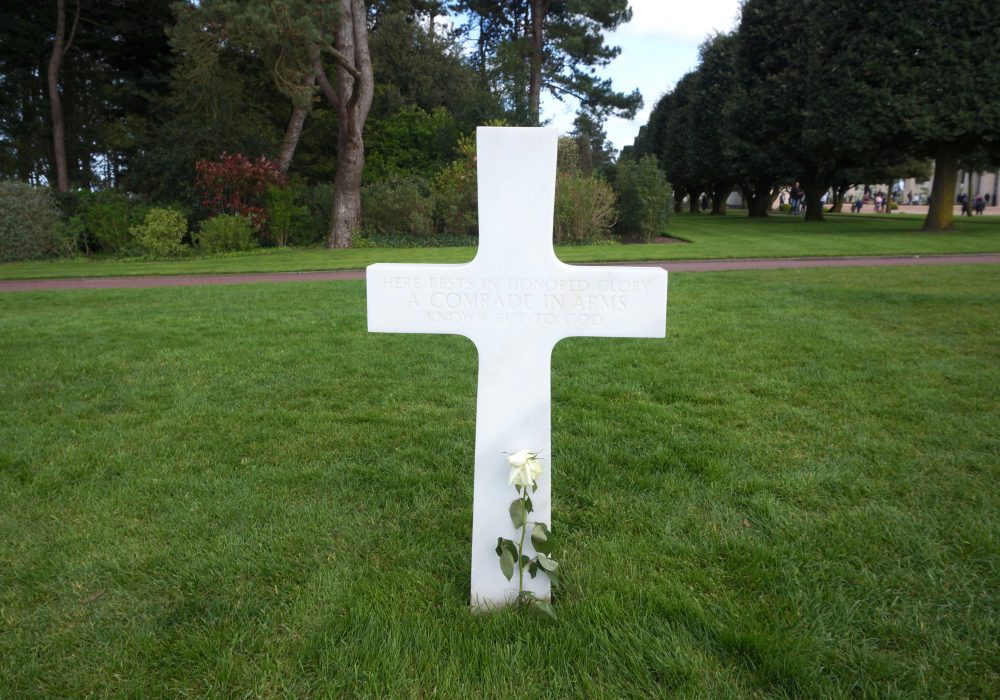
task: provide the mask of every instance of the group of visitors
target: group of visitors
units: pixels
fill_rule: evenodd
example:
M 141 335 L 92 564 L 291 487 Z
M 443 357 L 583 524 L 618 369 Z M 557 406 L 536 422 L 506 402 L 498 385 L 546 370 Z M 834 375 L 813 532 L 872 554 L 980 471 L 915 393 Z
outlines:
M 957 203 L 961 205 L 963 213 L 970 214 L 974 211 L 976 215 L 982 215 L 986 207 L 989 206 L 990 199 L 990 195 L 977 194 L 974 200 L 970 204 L 968 195 L 964 193 L 957 196 Z
M 848 195 L 845 200 L 851 204 L 850 209 L 851 213 L 860 213 L 866 203 L 871 202 L 875 213 L 889 213 L 893 202 L 899 203 L 903 199 L 902 189 L 893 191 L 892 198 L 881 190 L 874 192 L 866 186 L 863 196 Z M 964 213 L 982 215 L 985 209 L 990 206 L 991 194 L 977 194 L 972 201 L 964 192 L 956 198 Z M 806 212 L 805 192 L 797 180 L 787 192 L 788 214 L 795 216 Z M 906 205 L 930 204 L 930 197 L 920 193 L 906 192 Z M 786 194 L 783 190 L 778 197 L 783 211 L 786 203 Z M 828 195 L 824 195 L 820 200 L 825 204 Z M 998 196 L 994 206 L 1000 205 L 1000 196 Z

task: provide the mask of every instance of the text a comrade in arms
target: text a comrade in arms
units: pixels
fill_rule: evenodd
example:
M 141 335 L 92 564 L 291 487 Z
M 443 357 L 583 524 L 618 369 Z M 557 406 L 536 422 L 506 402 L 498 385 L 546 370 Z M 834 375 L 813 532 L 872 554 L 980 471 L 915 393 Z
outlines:
M 496 291 L 502 289 L 513 292 L 585 293 L 589 291 L 600 293 L 639 294 L 648 292 L 650 283 L 645 281 L 604 279 L 599 280 L 595 283 L 584 279 L 560 279 L 508 278 L 501 283 L 499 279 L 444 276 L 391 276 L 384 278 L 383 284 L 386 288 L 399 289 L 452 291 L 470 291 L 478 289 L 485 291 Z

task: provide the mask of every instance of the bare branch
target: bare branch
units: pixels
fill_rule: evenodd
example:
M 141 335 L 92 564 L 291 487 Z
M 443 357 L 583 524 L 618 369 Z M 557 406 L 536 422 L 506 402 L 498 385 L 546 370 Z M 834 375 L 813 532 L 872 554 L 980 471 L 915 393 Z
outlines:
M 324 51 L 330 54 L 342 68 L 343 68 L 356 80 L 360 78 L 360 73 L 350 59 L 331 45 L 327 44 L 322 47 Z
M 76 0 L 76 8 L 74 20 L 69 37 L 63 48 L 62 53 L 65 56 L 72 44 L 79 24 L 81 11 L 81 4 L 80 0 Z
M 341 108 L 341 102 L 329 81 L 326 72 L 318 58 L 314 61 L 314 68 L 316 72 L 316 77 L 323 93 L 334 108 L 339 111 Z

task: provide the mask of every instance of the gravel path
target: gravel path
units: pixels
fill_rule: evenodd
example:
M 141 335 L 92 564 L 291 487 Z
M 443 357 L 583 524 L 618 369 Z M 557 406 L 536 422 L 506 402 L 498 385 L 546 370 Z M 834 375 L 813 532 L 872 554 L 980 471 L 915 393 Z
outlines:
M 365 270 L 340 270 L 334 271 L 202 275 L 50 279 L 0 281 L 0 291 L 36 291 L 92 289 L 139 288 L 238 284 L 301 281 L 364 280 Z M 863 267 L 962 264 L 1000 264 L 1000 254 L 965 254 L 961 255 L 924 255 L 804 258 L 778 258 L 606 263 L 601 264 L 637 267 L 659 267 L 674 272 L 748 270 L 824 267 Z

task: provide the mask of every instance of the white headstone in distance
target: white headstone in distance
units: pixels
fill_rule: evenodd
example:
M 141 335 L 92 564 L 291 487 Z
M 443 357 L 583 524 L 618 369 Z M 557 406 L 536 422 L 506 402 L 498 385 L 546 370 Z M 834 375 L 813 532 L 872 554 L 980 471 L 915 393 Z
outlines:
M 498 606 L 517 598 L 517 575 L 510 582 L 502 575 L 495 549 L 498 536 L 517 540 L 507 507 L 517 494 L 508 483 L 507 455 L 523 449 L 540 452 L 545 469 L 534 494 L 532 520 L 551 524 L 551 476 L 554 466 L 550 434 L 550 360 L 553 347 L 561 339 L 574 336 L 633 337 L 664 337 L 668 275 L 663 269 L 566 265 L 557 259 L 551 246 L 558 134 L 555 129 L 480 127 L 477 131 L 477 166 L 480 233 L 477 256 L 467 264 L 377 264 L 367 267 L 368 328 L 372 332 L 460 334 L 474 341 L 479 356 L 471 572 L 471 604 L 475 607 Z M 525 586 L 539 597 L 549 598 L 551 584 L 541 572 L 534 580 L 525 575 Z

